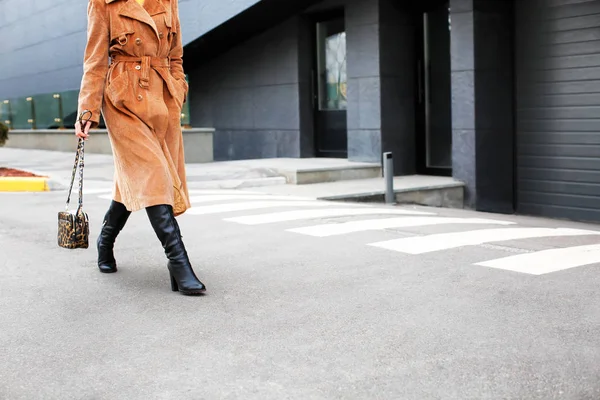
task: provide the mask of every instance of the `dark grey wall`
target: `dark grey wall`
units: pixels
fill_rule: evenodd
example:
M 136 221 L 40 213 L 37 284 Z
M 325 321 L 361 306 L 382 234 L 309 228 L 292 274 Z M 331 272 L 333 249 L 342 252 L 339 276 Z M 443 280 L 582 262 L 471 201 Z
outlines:
M 224 55 L 191 72 L 191 113 L 193 126 L 215 126 L 215 159 L 219 160 L 267 157 L 301 157 L 314 156 L 314 142 L 311 88 L 312 48 L 309 19 L 299 15 L 238 46 Z M 397 6 L 393 0 L 329 0 L 305 10 L 306 14 L 344 6 L 345 12 L 347 41 L 348 103 L 347 117 L 348 137 L 348 158 L 353 161 L 381 162 L 382 151 L 393 151 L 397 175 L 415 173 L 414 42 L 414 26 L 408 12 Z
M 393 0 L 379 0 L 379 26 L 381 105 L 381 152 L 392 151 L 394 158 L 394 171 L 396 175 L 407 175 L 416 173 L 416 133 L 415 86 L 417 78 L 415 73 L 416 51 L 415 47 L 416 31 L 416 22 L 412 12 L 405 8 L 406 2 L 400 3 Z
M 482 211 L 513 212 L 514 147 L 513 84 L 513 2 L 493 0 L 451 0 L 451 40 L 453 155 L 453 176 L 467 183 L 466 205 Z
M 201 36 L 262 0 L 230 0 L 226 1 L 220 0 L 179 0 L 180 18 L 182 25 L 182 41 L 186 44 Z
M 298 20 L 298 73 L 299 93 L 298 97 L 299 107 L 300 139 L 300 157 L 316 157 L 314 112 L 313 105 L 313 91 L 311 86 L 313 81 L 313 59 L 309 56 L 313 51 L 312 23 L 306 18 L 300 17 Z
M 0 99 L 78 89 L 81 82 L 83 53 L 85 48 L 87 20 L 87 1 L 83 0 L 1 0 L 0 8 Z M 185 45 L 261 0 L 179 0 L 182 29 L 182 39 Z
M 300 22 L 299 17 L 295 17 L 242 44 L 198 69 L 190 71 L 190 112 L 193 126 L 210 126 L 216 128 L 214 140 L 214 154 L 216 160 L 280 157 L 300 157 L 300 125 L 299 32 Z
M 476 144 L 478 176 L 477 183 L 477 209 L 481 211 L 503 212 L 510 213 L 514 212 L 514 14 L 512 1 L 484 0 L 476 0 L 475 44 L 476 62 L 475 78 L 476 120 L 477 140 Z
M 348 100 L 347 118 L 348 140 L 348 159 L 354 161 L 379 162 L 381 158 L 382 145 L 381 140 L 381 93 L 379 27 L 379 1 L 370 1 L 348 0 L 345 7 L 347 58 L 347 68 L 348 84 L 347 88 Z
M 410 12 L 402 7 L 402 3 L 392 0 L 329 0 L 312 9 L 325 9 L 344 5 L 345 13 L 347 52 L 348 96 L 347 123 L 348 135 L 348 159 L 352 161 L 381 162 L 382 152 L 391 151 L 394 155 L 394 166 L 396 175 L 411 174 L 415 172 L 415 123 L 414 90 L 415 75 L 414 70 L 414 21 L 410 16 Z
M 582 220 L 600 221 L 600 83 L 600 1 L 594 0 L 576 2 L 564 0 L 545 1 L 519 0 L 517 4 L 517 109 L 517 212 L 522 213 Z
M 85 45 L 86 15 L 87 2 L 79 0 L 38 1 L 32 0 L 2 0 L 0 6 L 0 99 L 66 90 L 79 89 L 82 71 L 82 59 Z

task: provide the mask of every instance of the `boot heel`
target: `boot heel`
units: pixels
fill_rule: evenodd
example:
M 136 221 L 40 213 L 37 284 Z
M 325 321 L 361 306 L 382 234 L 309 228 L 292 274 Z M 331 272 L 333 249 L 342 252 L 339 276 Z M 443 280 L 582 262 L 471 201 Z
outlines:
M 176 280 L 172 274 L 170 274 L 171 286 L 172 291 L 175 292 L 179 291 L 178 285 Z

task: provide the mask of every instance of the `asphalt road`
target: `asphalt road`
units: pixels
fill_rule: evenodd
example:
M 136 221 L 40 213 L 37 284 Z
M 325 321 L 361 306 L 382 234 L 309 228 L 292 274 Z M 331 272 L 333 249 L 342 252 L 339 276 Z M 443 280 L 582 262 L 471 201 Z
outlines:
M 194 192 L 194 212 L 180 218 L 184 239 L 198 275 L 209 288 L 205 297 L 187 297 L 171 292 L 164 254 L 144 212 L 133 214 L 116 244 L 119 273 L 103 275 L 95 267 L 96 250 L 65 250 L 56 246 L 56 213 L 64 208 L 64 193 L 0 194 L 0 399 L 86 399 L 418 399 L 600 399 L 600 311 L 598 226 L 549 220 L 417 207 L 390 207 L 378 214 L 361 211 L 324 211 L 317 217 L 314 210 L 383 208 L 375 205 L 314 204 L 307 200 L 268 199 L 259 196 L 235 199 L 226 191 L 218 198 L 208 198 L 217 192 Z M 85 210 L 90 214 L 93 243 L 109 200 L 103 193 L 86 194 Z M 525 237 L 499 241 L 499 229 L 529 230 Z M 557 231 L 559 236 L 548 236 L 548 228 L 583 229 Z M 231 206 L 227 204 L 251 202 L 259 206 Z M 495 267 L 477 265 L 495 259 Z M 400 214 L 401 210 L 434 214 Z M 422 218 L 439 218 L 427 225 Z M 467 217 L 494 221 L 466 221 Z M 409 224 L 399 218 L 413 218 Z

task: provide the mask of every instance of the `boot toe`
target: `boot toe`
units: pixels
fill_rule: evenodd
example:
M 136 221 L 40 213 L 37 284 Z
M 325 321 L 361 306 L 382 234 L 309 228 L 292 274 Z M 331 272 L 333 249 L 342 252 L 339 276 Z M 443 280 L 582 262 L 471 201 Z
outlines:
M 184 295 L 191 296 L 196 296 L 205 294 L 206 290 L 205 286 L 201 288 L 188 289 L 184 290 L 180 289 L 179 292 Z
M 101 263 L 98 267 L 101 273 L 113 273 L 117 272 L 117 268 L 116 265 L 102 264 Z
M 180 292 L 185 295 L 193 295 L 202 294 L 206 292 L 206 287 L 202 282 L 198 281 L 196 282 L 191 282 L 179 286 L 179 292 Z

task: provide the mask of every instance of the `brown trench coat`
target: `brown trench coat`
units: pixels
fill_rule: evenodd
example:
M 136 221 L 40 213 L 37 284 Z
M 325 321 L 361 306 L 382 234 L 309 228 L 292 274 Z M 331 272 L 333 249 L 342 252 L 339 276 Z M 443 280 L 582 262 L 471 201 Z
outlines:
M 184 213 L 190 206 L 186 180 L 183 142 L 180 121 L 181 109 L 188 91 L 182 64 L 183 51 L 177 0 L 146 0 L 143 7 L 134 0 L 89 0 L 87 44 L 84 57 L 84 69 L 79 98 L 79 111 L 92 110 L 92 128 L 97 127 L 102 111 L 113 151 L 115 168 L 113 200 L 123 203 L 129 211 L 136 211 L 152 205 L 168 204 L 173 206 L 175 216 Z

